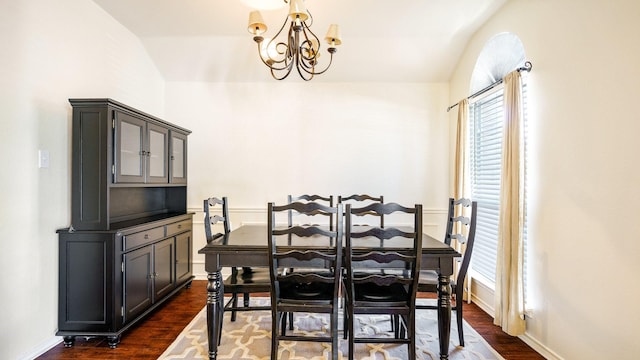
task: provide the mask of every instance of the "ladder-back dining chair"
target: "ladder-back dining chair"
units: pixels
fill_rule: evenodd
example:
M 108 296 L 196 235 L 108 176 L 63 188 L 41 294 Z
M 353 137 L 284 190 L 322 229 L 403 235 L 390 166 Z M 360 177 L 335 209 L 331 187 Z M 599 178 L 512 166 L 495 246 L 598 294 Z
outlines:
M 373 204 L 359 208 L 353 208 L 347 204 L 345 215 L 345 274 L 344 283 L 345 289 L 346 327 L 345 331 L 349 344 L 349 360 L 354 358 L 354 343 L 399 343 L 408 345 L 408 359 L 415 360 L 416 339 L 415 328 L 415 304 L 417 283 L 422 249 L 422 206 L 405 207 L 395 203 Z M 392 320 L 397 318 L 399 323 L 391 325 L 395 336 L 356 336 L 354 323 L 356 315 L 390 315 Z M 386 215 L 394 213 L 404 213 L 412 217 L 412 227 L 365 227 L 353 225 L 353 217 L 370 212 Z M 386 273 L 361 271 L 371 267 L 397 270 Z
M 231 321 L 236 321 L 236 311 L 269 310 L 271 306 L 250 306 L 250 293 L 266 293 L 270 292 L 269 268 L 259 268 L 243 267 L 240 272 L 237 267 L 232 267 L 230 275 L 224 279 L 223 284 L 224 293 L 232 295 L 230 300 L 222 306 L 223 311 L 231 311 Z M 205 232 L 207 243 L 218 240 L 222 241 L 225 235 L 231 231 L 227 198 L 210 197 L 204 200 L 204 218 Z M 223 232 L 213 233 L 213 226 L 219 223 L 222 223 Z M 238 294 L 243 294 L 243 306 L 238 306 Z M 217 207 L 220 207 L 221 215 L 212 213 Z
M 464 346 L 464 338 L 462 322 L 463 318 L 463 303 L 464 281 L 469 267 L 473 249 L 475 236 L 476 226 L 477 203 L 469 199 L 463 198 L 456 200 L 450 197 L 449 202 L 446 230 L 444 241 L 447 245 L 451 245 L 451 241 L 454 240 L 459 244 L 463 254 L 461 262 L 458 268 L 457 276 L 450 281 L 454 302 L 453 310 L 455 310 L 459 340 L 460 346 Z M 422 270 L 419 275 L 418 292 L 422 292 L 437 293 L 439 280 L 436 272 L 431 270 Z M 438 305 L 418 305 L 416 309 L 425 309 L 438 310 Z
M 332 359 L 338 360 L 338 325 L 339 287 L 341 279 L 342 245 L 343 228 L 342 221 L 337 222 L 335 230 L 331 230 L 324 226 L 308 225 L 278 226 L 276 222 L 277 214 L 292 210 L 303 214 L 324 213 L 337 218 L 342 212 L 341 206 L 331 207 L 312 202 L 307 203 L 293 202 L 287 205 L 277 206 L 272 203 L 268 203 L 268 236 L 271 286 L 272 340 L 271 359 L 277 359 L 279 342 L 283 340 L 327 342 L 331 342 Z M 330 322 L 328 333 L 304 333 L 294 330 L 287 333 L 286 328 L 287 313 L 320 313 L 329 314 Z

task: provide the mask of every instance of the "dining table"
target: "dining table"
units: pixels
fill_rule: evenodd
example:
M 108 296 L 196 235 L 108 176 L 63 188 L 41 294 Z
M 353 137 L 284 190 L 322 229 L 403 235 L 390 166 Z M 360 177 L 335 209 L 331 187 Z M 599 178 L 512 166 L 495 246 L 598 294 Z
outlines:
M 208 355 L 210 360 L 217 360 L 218 344 L 222 330 L 222 319 L 224 312 L 222 300 L 224 295 L 221 269 L 228 267 L 269 267 L 268 230 L 266 224 L 252 224 L 242 226 L 211 242 L 197 252 L 205 256 L 205 270 L 207 274 L 207 299 L 206 303 L 207 323 Z M 454 265 L 454 259 L 461 256 L 456 250 L 442 242 L 426 234 L 423 234 L 422 256 L 420 266 L 422 270 L 433 270 L 437 272 L 439 280 L 437 298 L 439 350 L 441 360 L 448 359 L 451 319 L 451 295 L 450 278 L 453 273 Z

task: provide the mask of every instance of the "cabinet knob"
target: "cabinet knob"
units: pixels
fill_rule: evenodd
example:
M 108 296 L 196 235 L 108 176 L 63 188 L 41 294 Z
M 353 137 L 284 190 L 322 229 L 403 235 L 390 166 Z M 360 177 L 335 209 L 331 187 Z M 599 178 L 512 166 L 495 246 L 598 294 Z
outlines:
M 145 240 L 149 239 L 149 235 L 147 234 L 145 234 L 144 237 Z

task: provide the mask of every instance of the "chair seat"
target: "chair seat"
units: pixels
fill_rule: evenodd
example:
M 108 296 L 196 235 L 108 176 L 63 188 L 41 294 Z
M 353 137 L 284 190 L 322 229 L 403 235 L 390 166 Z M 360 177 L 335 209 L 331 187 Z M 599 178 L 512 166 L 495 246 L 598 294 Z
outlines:
M 251 292 L 262 291 L 268 292 L 270 289 L 270 274 L 268 268 L 243 268 L 244 271 L 233 273 L 224 279 L 224 292 L 238 292 L 242 293 L 245 288 L 250 289 Z M 256 290 L 256 287 L 261 287 L 265 290 Z
M 403 285 L 396 283 L 389 286 L 379 286 L 369 283 L 363 284 L 354 284 L 354 293 L 355 301 L 360 302 L 387 303 L 391 302 L 395 303 L 402 302 L 406 302 L 408 297 L 408 293 L 406 289 Z
M 333 299 L 334 287 L 334 283 L 313 283 L 305 284 L 285 283 L 281 283 L 280 290 L 280 296 L 283 300 L 294 301 L 298 300 L 302 301 L 311 302 L 315 301 L 324 302 L 330 301 Z

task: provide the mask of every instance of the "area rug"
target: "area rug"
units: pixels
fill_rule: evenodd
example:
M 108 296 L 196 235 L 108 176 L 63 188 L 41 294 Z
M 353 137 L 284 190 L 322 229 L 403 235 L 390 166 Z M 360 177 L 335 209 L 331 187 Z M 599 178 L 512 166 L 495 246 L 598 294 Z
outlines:
M 222 338 L 222 342 L 218 349 L 218 359 L 261 360 L 269 360 L 271 343 L 271 311 L 238 312 L 236 322 L 230 322 L 230 313 L 225 313 Z M 208 359 L 207 354 L 208 349 L 206 321 L 206 307 L 185 328 L 178 337 L 158 359 L 164 360 L 185 359 Z M 465 347 L 458 346 L 457 327 L 454 320 L 452 324 L 449 352 L 451 360 L 487 360 L 491 359 L 504 360 L 474 329 L 464 322 Z M 419 309 L 416 322 L 417 330 L 417 359 L 426 360 L 439 360 L 439 348 L 437 330 L 437 311 Z M 285 360 L 320 360 L 330 358 L 330 344 L 289 341 L 280 341 L 278 359 Z M 355 344 L 355 359 L 372 360 L 380 359 L 391 360 L 407 360 L 407 346 L 390 344 Z M 391 336 L 389 316 L 358 316 L 355 324 L 360 334 L 374 334 L 381 336 Z M 328 319 L 325 315 L 305 314 L 296 314 L 294 322 L 294 332 L 309 334 L 328 331 Z M 342 339 L 342 329 L 340 329 L 340 350 L 339 359 L 345 359 L 348 348 L 348 342 Z M 269 304 L 269 298 L 256 298 L 251 300 L 257 304 Z M 426 299 L 418 299 L 423 302 L 433 301 Z

